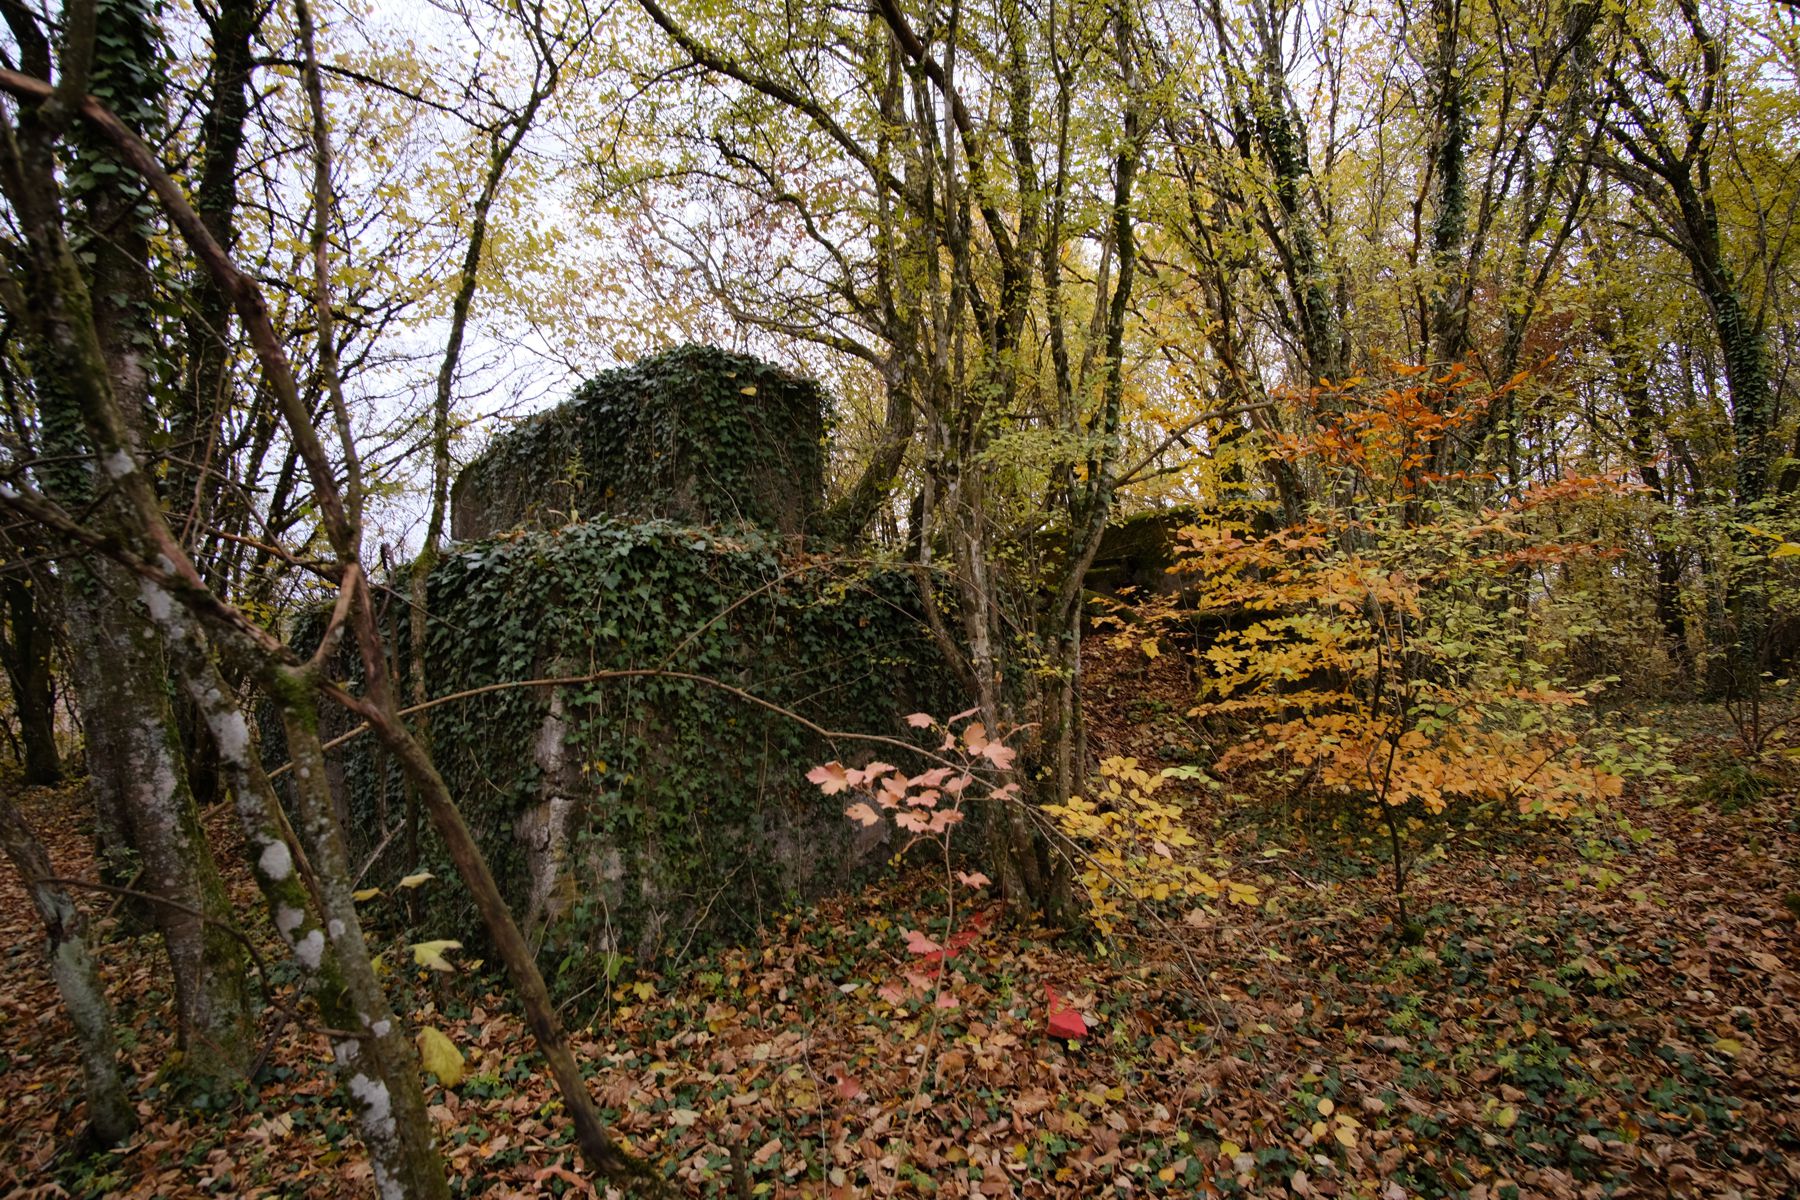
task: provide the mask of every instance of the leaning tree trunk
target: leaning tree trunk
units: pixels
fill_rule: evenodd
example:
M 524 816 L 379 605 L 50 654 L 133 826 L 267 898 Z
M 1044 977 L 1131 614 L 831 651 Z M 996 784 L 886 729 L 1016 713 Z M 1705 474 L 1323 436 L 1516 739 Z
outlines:
M 282 674 L 273 697 L 283 722 L 293 766 L 297 830 L 311 868 L 321 910 L 335 952 L 339 991 L 318 993 L 322 1013 L 340 1027 L 332 1035 L 334 1056 L 346 1083 L 383 1200 L 448 1199 L 449 1193 L 443 1164 L 433 1144 L 416 1055 L 374 975 L 354 905 L 352 875 L 342 830 L 336 817 L 320 741 L 313 679 L 309 672 L 298 670 Z M 317 972 L 327 943 L 315 928 L 294 946 L 303 966 Z M 305 914 L 282 909 L 276 923 L 302 920 Z
M 138 1122 L 123 1083 L 109 1004 L 85 940 L 85 917 L 67 894 L 49 880 L 56 878 L 46 851 L 25 820 L 11 795 L 0 789 L 0 845 L 14 865 L 46 928 L 48 966 L 76 1031 L 86 1085 L 89 1124 L 94 1140 L 107 1149 L 123 1142 L 136 1130 Z
M 145 581 L 143 591 L 168 647 L 172 669 L 219 750 L 221 777 L 231 790 L 254 874 L 277 932 L 290 951 L 325 1027 L 332 1031 L 335 1064 L 346 1091 L 350 1116 L 359 1123 L 381 1195 L 436 1200 L 448 1196 L 444 1166 L 434 1146 L 421 1087 L 418 1061 L 376 978 L 351 894 L 354 887 L 341 829 L 334 820 L 309 684 L 297 686 L 281 671 L 264 672 L 284 721 L 296 769 L 297 810 L 301 817 L 297 840 L 289 832 L 274 787 L 261 765 L 243 709 L 214 663 L 208 638 L 196 619 L 162 588 Z

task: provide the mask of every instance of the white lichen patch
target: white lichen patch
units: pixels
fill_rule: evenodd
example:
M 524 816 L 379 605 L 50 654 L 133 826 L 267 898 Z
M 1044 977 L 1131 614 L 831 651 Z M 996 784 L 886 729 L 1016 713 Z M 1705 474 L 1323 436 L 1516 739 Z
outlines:
M 284 841 L 274 840 L 265 845 L 258 859 L 258 868 L 267 879 L 278 882 L 288 879 L 292 873 L 293 863 L 290 851 Z
M 228 763 L 239 763 L 248 761 L 251 736 L 243 713 L 234 708 L 218 715 L 212 724 L 212 730 L 222 760 Z M 215 703 L 224 703 L 221 696 Z
M 382 1038 L 388 1035 L 392 1027 L 390 1021 L 383 1019 L 375 1022 L 369 1027 L 372 1035 L 377 1038 Z
M 366 1130 L 382 1138 L 392 1138 L 395 1132 L 395 1121 L 392 1114 L 390 1097 L 386 1084 L 357 1072 L 350 1080 L 348 1086 L 350 1093 L 363 1106 L 362 1122 Z
M 304 924 L 307 915 L 303 910 L 290 906 L 283 906 L 278 909 L 275 920 L 277 928 L 284 938 L 290 938 L 294 931 Z
M 102 459 L 102 467 L 109 477 L 116 480 L 123 478 L 135 469 L 132 459 L 123 449 L 116 449 Z
M 404 1185 L 389 1172 L 378 1159 L 372 1161 L 373 1175 L 382 1200 L 404 1200 L 406 1193 Z
M 317 970 L 322 960 L 325 944 L 324 934 L 319 929 L 313 929 L 302 939 L 295 944 L 294 953 L 303 966 L 310 970 Z
M 175 608 L 173 599 L 165 589 L 150 580 L 141 580 L 140 585 L 140 594 L 146 609 L 153 620 L 160 625 L 166 625 L 172 618 Z
M 333 917 L 328 923 L 327 928 L 330 936 L 334 941 L 342 937 L 346 931 L 346 927 L 343 921 Z

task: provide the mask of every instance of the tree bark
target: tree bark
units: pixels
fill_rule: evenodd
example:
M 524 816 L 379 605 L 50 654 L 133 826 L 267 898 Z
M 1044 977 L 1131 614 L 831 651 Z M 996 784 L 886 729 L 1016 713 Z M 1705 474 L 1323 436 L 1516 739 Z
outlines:
M 0 788 L 0 844 L 15 867 L 45 927 L 47 964 L 76 1032 L 85 1078 L 89 1125 L 95 1142 L 107 1148 L 121 1144 L 135 1132 L 138 1123 L 121 1075 L 111 1009 L 86 942 L 86 917 L 65 892 L 47 881 L 56 877 L 44 846 L 31 830 L 9 789 Z

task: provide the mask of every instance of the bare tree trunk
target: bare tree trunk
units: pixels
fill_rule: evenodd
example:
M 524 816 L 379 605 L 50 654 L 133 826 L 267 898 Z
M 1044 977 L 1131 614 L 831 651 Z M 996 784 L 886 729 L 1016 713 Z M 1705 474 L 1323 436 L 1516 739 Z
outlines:
M 0 844 L 18 872 L 46 928 L 48 966 L 75 1029 L 85 1077 L 89 1125 L 95 1141 L 107 1148 L 123 1143 L 136 1129 L 138 1123 L 120 1072 L 110 1007 L 86 942 L 86 926 L 83 914 L 66 893 L 47 881 L 55 877 L 46 850 L 29 827 L 10 792 L 0 788 Z

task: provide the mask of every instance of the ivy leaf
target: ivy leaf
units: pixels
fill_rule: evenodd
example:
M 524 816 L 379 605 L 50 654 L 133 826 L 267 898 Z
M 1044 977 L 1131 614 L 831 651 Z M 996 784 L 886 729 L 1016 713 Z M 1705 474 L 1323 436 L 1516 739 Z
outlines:
M 422 1064 L 445 1087 L 454 1087 L 461 1082 L 464 1074 L 464 1056 L 447 1036 L 435 1028 L 427 1027 L 420 1030 L 416 1039 Z

